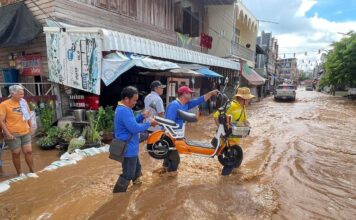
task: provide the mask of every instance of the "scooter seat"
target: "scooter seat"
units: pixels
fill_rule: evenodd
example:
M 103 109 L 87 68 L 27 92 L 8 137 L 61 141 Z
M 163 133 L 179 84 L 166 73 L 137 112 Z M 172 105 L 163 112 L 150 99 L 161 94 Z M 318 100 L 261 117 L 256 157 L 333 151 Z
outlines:
M 193 113 L 187 112 L 180 110 L 176 111 L 178 112 L 178 116 L 185 121 L 190 122 L 197 122 L 197 118 L 195 114 Z
M 196 141 L 189 140 L 184 141 L 189 145 L 192 146 L 200 147 L 205 148 L 213 148 L 211 149 L 215 148 L 208 142 Z
M 174 121 L 167 119 L 157 116 L 155 116 L 155 119 L 158 123 L 174 127 L 178 126 Z

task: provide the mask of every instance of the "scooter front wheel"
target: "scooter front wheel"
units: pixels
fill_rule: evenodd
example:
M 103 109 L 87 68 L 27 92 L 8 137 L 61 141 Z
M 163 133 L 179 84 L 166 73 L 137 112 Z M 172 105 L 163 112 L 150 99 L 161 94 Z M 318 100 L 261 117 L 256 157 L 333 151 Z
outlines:
M 236 168 L 237 168 L 241 165 L 243 158 L 243 153 L 242 148 L 238 145 L 233 145 L 235 146 L 225 147 L 221 153 L 218 157 L 219 162 L 224 166 L 233 166 Z
M 153 144 L 148 144 L 147 146 L 147 150 L 150 156 L 156 159 L 164 159 L 168 157 L 169 149 L 170 148 L 174 145 L 173 144 L 169 138 L 166 137 L 158 141 Z

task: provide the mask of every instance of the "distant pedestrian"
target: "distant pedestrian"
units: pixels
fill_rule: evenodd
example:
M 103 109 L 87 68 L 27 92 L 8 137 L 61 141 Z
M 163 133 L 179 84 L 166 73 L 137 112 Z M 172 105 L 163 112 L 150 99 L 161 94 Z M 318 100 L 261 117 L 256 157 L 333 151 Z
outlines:
M 31 121 L 30 110 L 26 101 L 23 99 L 24 95 L 24 88 L 19 85 L 12 85 L 9 89 L 11 98 L 5 101 L 0 104 L 0 124 L 3 130 L 5 137 L 5 142 L 6 146 L 8 146 L 12 153 L 12 157 L 13 163 L 19 176 L 26 176 L 22 173 L 20 155 L 21 151 L 24 153 L 25 159 L 30 171 L 27 175 L 29 177 L 38 177 L 34 172 L 34 166 L 32 154 L 31 137 Z
M 163 101 L 161 97 L 165 87 L 166 89 L 166 85 L 163 85 L 160 81 L 156 80 L 158 81 L 153 81 L 150 86 L 151 90 L 151 93 L 146 96 L 144 101 L 145 105 L 145 110 L 149 110 L 151 117 L 157 116 L 164 117 L 164 113 L 165 111 Z M 158 125 L 154 127 L 150 127 L 148 130 L 150 131 L 154 131 L 159 130 L 162 128 Z

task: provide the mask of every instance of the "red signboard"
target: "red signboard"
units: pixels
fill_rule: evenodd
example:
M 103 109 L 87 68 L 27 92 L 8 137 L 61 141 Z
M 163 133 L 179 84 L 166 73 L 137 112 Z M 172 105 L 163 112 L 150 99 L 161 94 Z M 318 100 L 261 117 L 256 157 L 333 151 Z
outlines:
M 213 38 L 207 34 L 203 33 L 201 35 L 200 42 L 200 46 L 203 47 L 210 49 L 211 49 L 212 45 Z
M 25 55 L 21 57 L 18 57 L 16 61 L 17 65 L 20 67 L 21 73 L 24 76 L 32 76 L 43 75 L 42 59 L 41 54 L 28 54 L 30 55 Z

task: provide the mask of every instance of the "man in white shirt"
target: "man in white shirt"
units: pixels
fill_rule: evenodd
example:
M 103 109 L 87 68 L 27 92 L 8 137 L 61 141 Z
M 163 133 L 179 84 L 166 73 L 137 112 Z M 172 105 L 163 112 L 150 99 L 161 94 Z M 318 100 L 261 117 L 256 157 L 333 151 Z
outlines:
M 162 98 L 160 97 L 163 93 L 164 88 L 166 88 L 166 85 L 163 85 L 160 81 L 156 80 L 158 81 L 153 81 L 150 86 L 151 90 L 151 93 L 146 96 L 144 100 L 145 106 L 145 110 L 150 112 L 151 117 L 157 116 L 164 117 L 164 112 L 165 112 Z M 148 131 L 153 131 L 160 130 L 161 128 L 158 124 L 157 126 L 148 128 Z M 150 107 L 155 105 L 155 108 Z

